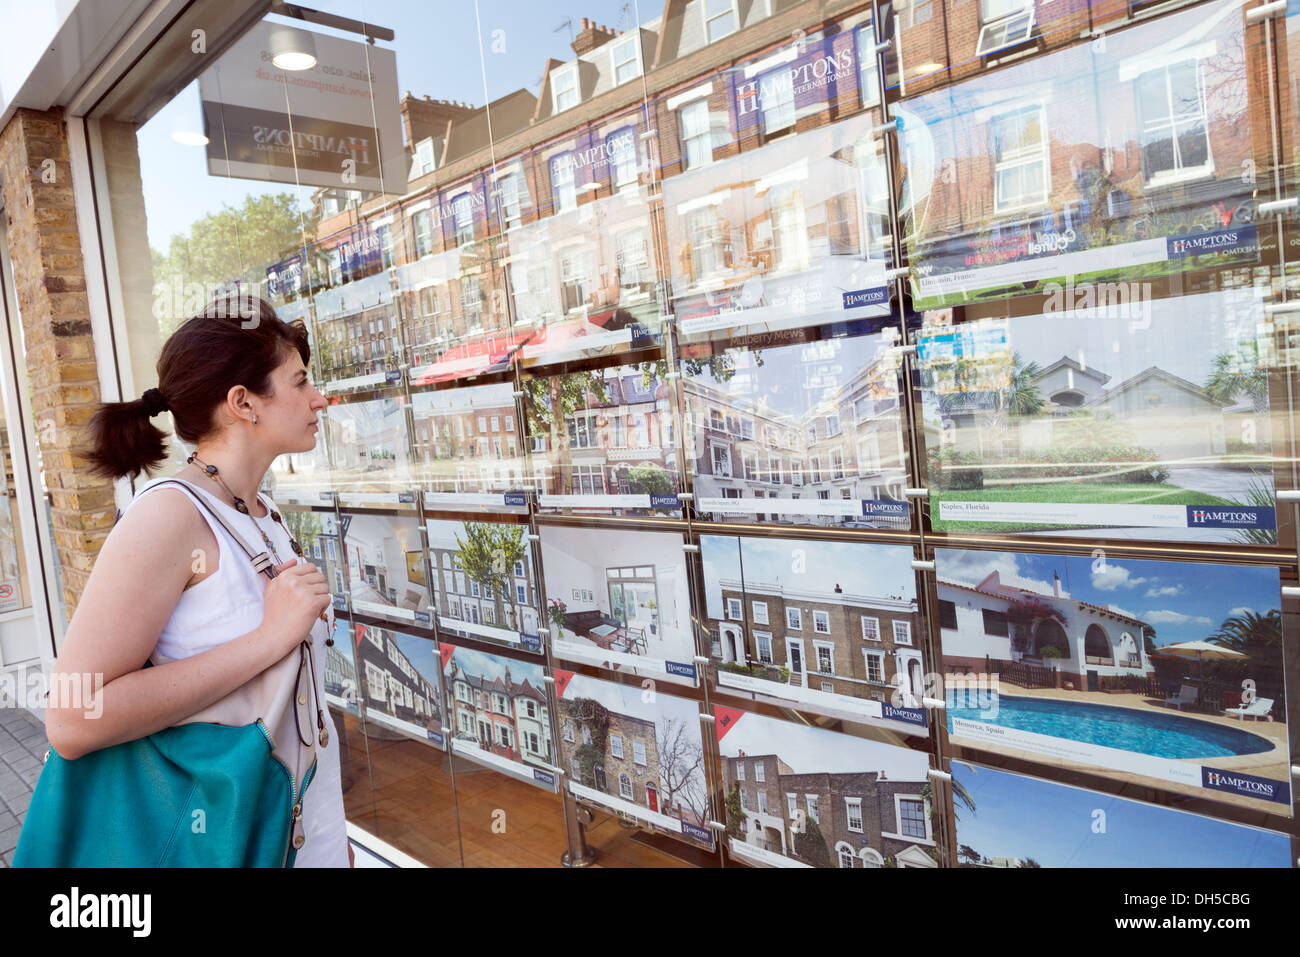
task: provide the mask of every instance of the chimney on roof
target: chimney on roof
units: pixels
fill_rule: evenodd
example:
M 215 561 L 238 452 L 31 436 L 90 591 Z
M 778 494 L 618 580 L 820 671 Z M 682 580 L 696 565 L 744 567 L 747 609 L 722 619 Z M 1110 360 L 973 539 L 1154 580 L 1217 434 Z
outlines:
M 834 587 L 834 592 L 837 594 L 842 594 L 843 590 L 840 584 L 836 583 Z
M 406 143 L 409 147 L 428 137 L 442 138 L 445 134 L 448 122 L 458 121 L 474 111 L 473 106 L 440 99 L 432 99 L 427 95 L 422 98 L 413 96 L 408 92 L 399 103 Z
M 581 22 L 582 28 L 572 43 L 572 48 L 576 54 L 580 56 L 600 46 L 613 39 L 617 35 L 604 26 L 598 26 L 594 21 L 590 21 L 586 18 L 582 18 Z

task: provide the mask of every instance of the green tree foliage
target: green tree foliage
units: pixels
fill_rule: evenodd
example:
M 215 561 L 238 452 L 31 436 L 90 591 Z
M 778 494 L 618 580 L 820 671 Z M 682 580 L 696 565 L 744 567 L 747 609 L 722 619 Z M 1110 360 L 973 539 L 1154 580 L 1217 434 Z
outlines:
M 526 529 L 521 525 L 467 522 L 464 526 L 464 539 L 458 531 L 455 538 L 458 549 L 458 557 L 467 577 L 484 588 L 490 588 L 494 600 L 496 622 L 516 629 L 520 627 L 517 601 L 512 586 L 514 564 L 525 558 L 527 547 L 523 538 Z M 509 621 L 503 612 L 506 601 L 512 606 Z
M 726 832 L 729 837 L 739 841 L 743 840 L 742 822 L 746 820 L 740 794 L 739 783 L 734 783 L 725 800 L 726 825 Z
M 832 866 L 830 851 L 816 819 L 810 816 L 805 816 L 803 829 L 793 834 L 793 850 L 794 856 L 813 867 L 828 868 Z
M 1267 370 L 1259 355 L 1257 343 L 1252 340 L 1238 344 L 1236 352 L 1221 353 L 1215 357 L 1212 372 L 1204 386 L 1205 393 L 1212 399 L 1224 405 L 1230 405 L 1243 395 L 1251 399 L 1255 413 L 1263 413 L 1269 410 L 1268 381 Z
M 1225 619 L 1216 633 L 1208 638 L 1210 642 L 1246 656 L 1242 659 L 1205 662 L 1205 673 L 1222 682 L 1239 686 L 1243 680 L 1254 680 L 1256 696 L 1275 699 L 1275 709 L 1284 707 L 1282 620 L 1280 609 L 1273 609 L 1261 614 L 1249 610 Z
M 670 494 L 674 491 L 672 479 L 667 471 L 661 467 L 652 463 L 648 463 L 631 468 L 628 473 L 629 485 L 634 493 L 647 494 Z
M 310 552 L 320 535 L 322 528 L 320 517 L 317 513 L 307 510 L 294 510 L 281 513 L 286 527 L 305 552 Z

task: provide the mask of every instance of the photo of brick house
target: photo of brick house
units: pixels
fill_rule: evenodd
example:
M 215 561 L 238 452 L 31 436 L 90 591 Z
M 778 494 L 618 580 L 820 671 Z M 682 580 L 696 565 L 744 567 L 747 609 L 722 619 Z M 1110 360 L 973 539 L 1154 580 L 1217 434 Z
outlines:
M 543 378 L 525 379 L 524 400 L 531 467 L 540 492 L 559 495 L 672 494 L 679 490 L 675 429 L 669 388 L 653 362 L 644 366 L 620 366 Z
M 549 706 L 542 669 L 539 665 L 443 644 L 443 670 L 450 697 L 451 721 L 455 737 L 508 760 L 543 766 L 553 765 L 554 761 L 550 730 Z
M 904 449 L 897 386 L 897 367 L 889 352 L 891 340 L 878 335 L 841 338 L 753 351 L 735 349 L 683 376 L 695 491 L 701 499 L 735 499 L 734 512 L 714 507 L 712 515 L 723 520 L 794 524 L 845 524 L 864 527 L 908 527 L 905 508 L 900 519 L 865 516 L 861 501 L 902 500 Z M 799 501 L 801 505 L 826 503 L 824 512 L 763 511 L 755 502 L 773 499 Z
M 417 392 L 412 397 L 414 471 L 422 487 L 431 491 L 480 493 L 501 492 L 525 487 L 526 464 L 518 443 L 515 404 L 509 384 L 491 384 L 451 390 Z
M 354 627 L 354 641 L 364 693 L 367 716 L 379 719 L 385 716 L 428 730 L 441 730 L 442 714 L 440 685 L 435 671 L 430 675 L 418 668 L 411 658 L 415 656 L 425 664 L 425 668 L 436 667 L 436 645 L 432 640 L 403 634 L 389 629 L 357 623 Z
M 938 867 L 929 803 L 926 755 L 890 745 L 720 707 L 715 709 L 722 764 L 723 795 L 726 801 L 727 831 L 733 853 L 744 860 L 750 849 L 821 867 Z
M 708 812 L 707 790 L 698 708 L 694 702 L 658 693 L 651 702 L 643 701 L 640 686 L 622 685 L 568 672 L 557 672 L 558 711 L 564 767 L 573 782 L 655 813 L 704 827 Z
M 359 704 L 361 691 L 356 666 L 354 630 L 350 621 L 336 617 L 331 635 L 334 644 L 327 644 L 323 679 L 326 695 L 334 699 L 330 702 L 354 714 L 359 713 Z
M 909 553 L 894 546 L 838 543 L 813 543 L 792 539 L 742 539 L 725 536 L 701 535 L 701 553 L 705 571 L 706 620 L 712 641 L 711 656 L 722 671 L 742 673 L 781 685 L 792 685 L 854 698 L 868 698 L 912 706 L 921 689 L 923 673 L 914 579 Z M 791 575 L 791 568 L 806 564 L 805 572 Z M 896 690 L 903 698 L 893 702 Z
M 456 623 L 489 626 L 531 636 L 539 635 L 539 605 L 531 550 L 525 538 L 526 526 L 515 524 L 434 520 L 426 522 L 429 560 L 434 575 L 435 607 L 440 627 L 456 630 Z M 484 631 L 472 629 L 468 633 L 483 636 Z

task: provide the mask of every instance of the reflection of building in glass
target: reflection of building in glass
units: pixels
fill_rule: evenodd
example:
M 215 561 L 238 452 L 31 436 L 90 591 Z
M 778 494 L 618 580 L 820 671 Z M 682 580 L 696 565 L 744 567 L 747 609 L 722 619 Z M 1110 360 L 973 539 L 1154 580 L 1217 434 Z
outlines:
M 330 454 L 337 487 L 351 490 L 389 492 L 409 486 L 409 456 L 408 452 L 405 401 L 401 396 L 359 402 L 335 404 L 329 407 L 327 417 L 334 424 Z
M 477 523 L 479 527 L 501 537 L 502 552 L 517 549 L 518 559 L 510 562 L 507 570 L 503 571 L 494 563 L 479 569 L 478 579 L 465 566 L 457 539 L 466 542 L 468 522 L 432 521 L 428 523 L 430 564 L 434 573 L 438 616 L 469 623 L 497 626 L 530 635 L 538 635 L 537 597 L 531 561 L 531 549 L 521 541 L 526 526 Z
M 532 462 L 540 490 L 556 494 L 669 494 L 678 490 L 672 411 L 668 386 L 652 371 L 648 382 L 640 368 L 619 367 L 526 382 Z M 557 405 L 574 410 L 558 421 L 552 410 Z
M 425 678 L 410 661 L 400 647 L 393 633 L 387 629 L 358 625 L 357 652 L 365 685 L 367 712 L 383 712 L 391 717 L 436 730 L 441 728 L 441 705 L 438 684 Z
M 526 678 L 517 682 L 512 679 L 509 666 L 505 667 L 504 677 L 492 679 L 471 673 L 461 667 L 454 654 L 445 672 L 452 692 L 456 738 L 471 740 L 482 749 L 512 760 L 550 765 L 551 751 L 547 697 L 537 683 Z
M 894 367 L 886 356 L 879 356 L 834 388 L 828 397 L 800 411 L 785 412 L 712 383 L 706 374 L 683 378 L 688 417 L 695 434 L 695 488 L 699 496 L 745 499 L 814 499 L 847 500 L 900 499 L 904 482 L 902 429 Z M 759 514 L 759 520 L 792 519 L 775 511 L 770 516 Z M 848 519 L 823 516 L 820 521 L 831 523 Z
M 742 751 L 736 756 L 722 756 L 724 793 L 738 792 L 743 815 L 742 842 L 767 851 L 812 862 L 820 859 L 833 868 L 883 867 L 888 857 L 899 867 L 938 867 L 937 861 L 927 850 L 937 847 L 931 830 L 929 803 L 920 795 L 925 781 L 888 781 L 883 772 L 827 773 L 797 773 L 776 754 L 748 755 Z M 820 835 L 820 846 L 812 846 Z
M 1003 581 L 1003 574 L 995 570 L 975 584 L 939 579 L 939 617 L 946 667 L 951 671 L 1000 674 L 1002 680 L 1032 687 L 1047 685 L 1062 687 L 1068 682 L 1078 691 L 1099 691 L 1099 678 L 1113 676 L 1147 677 L 1155 672 L 1145 647 L 1145 637 L 1151 626 L 1123 611 L 1072 599 L 1055 576 L 1051 591 L 1045 591 L 1022 579 Z
M 795 590 L 776 584 L 725 579 L 720 581 L 719 605 L 724 618 L 707 620 L 713 646 L 711 654 L 724 665 L 771 667 L 768 675 L 779 677 L 779 668 L 787 669 L 790 684 L 860 698 L 889 701 L 897 687 L 905 690 L 906 704 L 912 707 L 924 686 L 916 601 L 845 593 L 837 583 L 832 591 Z
M 524 474 L 518 445 L 515 404 L 510 388 L 488 387 L 421 393 L 413 397 L 414 455 L 420 466 L 422 484 L 435 491 L 474 492 L 500 491 L 522 487 Z

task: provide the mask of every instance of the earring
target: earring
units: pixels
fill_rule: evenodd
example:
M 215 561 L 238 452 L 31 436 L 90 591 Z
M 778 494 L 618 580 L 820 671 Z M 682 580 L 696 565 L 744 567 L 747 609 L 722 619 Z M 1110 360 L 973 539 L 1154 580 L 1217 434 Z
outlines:
M 254 414 L 252 420 L 252 424 L 255 425 L 259 422 L 258 421 L 256 414 Z

